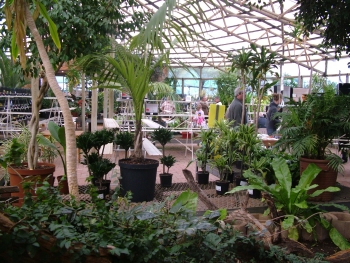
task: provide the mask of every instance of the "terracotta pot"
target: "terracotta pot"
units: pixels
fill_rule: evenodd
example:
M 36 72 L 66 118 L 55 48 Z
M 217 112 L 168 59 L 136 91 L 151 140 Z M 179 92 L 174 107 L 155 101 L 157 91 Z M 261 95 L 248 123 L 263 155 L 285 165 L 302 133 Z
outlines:
M 315 163 L 318 167 L 322 169 L 322 170 L 312 182 L 312 184 L 316 184 L 319 186 L 307 192 L 310 194 L 316 191 L 317 190 L 324 189 L 330 186 L 336 186 L 337 174 L 338 173 L 329 167 L 327 165 L 329 161 L 327 160 L 319 160 L 303 158 L 300 158 L 300 175 L 302 175 L 302 173 L 307 167 L 310 163 Z M 309 199 L 310 201 L 323 202 L 327 202 L 332 200 L 333 198 L 333 193 L 331 192 L 325 192 L 320 195 L 316 197 L 310 198 Z
M 53 173 L 55 170 L 55 165 L 50 163 L 38 163 L 37 165 L 38 167 L 43 166 L 45 166 L 45 169 L 35 169 L 31 170 L 27 169 L 17 169 L 12 167 L 8 167 L 7 170 L 10 176 L 10 185 L 13 186 L 18 186 L 20 191 L 16 193 L 12 193 L 11 196 L 19 198 L 19 202 L 15 205 L 22 206 L 23 202 L 24 192 L 22 186 L 22 179 L 35 176 L 40 176 L 40 181 L 46 180 L 45 179 L 49 176 L 50 176 L 48 180 L 50 185 L 53 186 L 54 180 Z M 32 190 L 32 195 L 36 195 L 34 190 L 33 192 Z M 28 163 L 22 163 L 25 167 Z

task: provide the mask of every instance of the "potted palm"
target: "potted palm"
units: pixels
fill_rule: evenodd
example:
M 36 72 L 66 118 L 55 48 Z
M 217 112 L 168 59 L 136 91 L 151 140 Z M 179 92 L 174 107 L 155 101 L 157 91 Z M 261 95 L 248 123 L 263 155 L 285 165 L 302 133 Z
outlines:
M 170 155 L 166 156 L 162 156 L 164 157 L 160 158 L 161 165 L 162 163 L 164 168 L 165 165 L 167 167 L 167 171 L 160 174 L 160 178 L 161 186 L 166 187 L 171 187 L 172 185 L 172 175 L 174 174 L 169 173 L 169 169 L 175 164 L 176 160 L 174 156 Z
M 349 107 L 350 103 L 350 96 L 335 95 L 335 90 L 331 85 L 324 81 L 321 85 L 315 85 L 312 93 L 308 95 L 306 101 L 296 101 L 290 100 L 287 105 L 288 110 L 278 114 L 282 119 L 280 132 L 281 137 L 274 147 L 279 147 L 283 150 L 287 150 L 300 159 L 300 174 L 305 170 L 309 163 L 316 163 L 322 170 L 313 182 L 319 186 L 311 191 L 311 192 L 331 186 L 335 186 L 338 172 L 343 171 L 342 160 L 338 155 L 331 152 L 328 146 L 332 143 L 334 139 L 338 138 L 344 134 L 350 134 L 350 127 L 349 123 L 350 113 Z M 332 193 L 327 192 L 320 195 L 313 199 L 315 201 L 330 201 L 333 197 Z

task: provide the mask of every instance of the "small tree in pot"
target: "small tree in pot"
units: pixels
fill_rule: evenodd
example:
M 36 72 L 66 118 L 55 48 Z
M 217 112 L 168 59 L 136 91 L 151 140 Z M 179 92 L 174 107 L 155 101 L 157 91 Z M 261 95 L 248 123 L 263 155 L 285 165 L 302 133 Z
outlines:
M 232 168 L 228 164 L 228 157 L 223 155 L 217 155 L 212 159 L 210 159 L 209 164 L 212 168 L 216 168 L 217 169 L 219 173 L 220 179 L 216 181 L 216 193 L 222 195 L 229 191 L 229 185 L 230 181 L 227 180 L 227 178 L 228 174 L 232 172 Z
M 107 191 L 107 186 L 103 186 L 104 177 L 117 165 L 109 160 L 110 159 L 102 158 L 95 153 L 92 153 L 88 158 L 90 159 L 89 168 L 91 172 L 93 177 L 96 181 L 94 182 L 97 182 L 97 187 L 99 195 L 100 198 L 104 199 L 106 194 L 108 194 Z M 94 159 L 94 161 L 91 160 Z
M 152 140 L 158 141 L 161 145 L 162 147 L 163 159 L 165 156 L 165 145 L 169 142 L 170 142 L 173 137 L 173 135 L 171 131 L 165 128 L 161 128 L 154 130 L 151 135 Z M 165 172 L 165 164 L 163 164 L 163 175 Z
M 89 132 L 86 132 L 81 135 L 77 137 L 77 147 L 83 151 L 84 156 L 85 160 L 85 164 L 88 166 L 89 176 L 90 180 L 96 179 L 95 174 L 100 179 L 100 175 L 96 171 L 92 171 L 92 168 L 102 168 L 101 160 L 103 160 L 104 148 L 106 144 L 112 143 L 114 139 L 114 135 L 113 131 L 102 129 L 104 130 L 97 131 L 93 133 Z M 106 194 L 110 193 L 109 192 L 110 180 L 107 180 L 107 178 L 103 179 L 102 178 L 107 175 L 110 170 L 114 168 L 113 166 L 107 173 L 103 173 L 101 180 L 103 180 L 103 184 L 107 186 Z M 96 152 L 90 152 L 93 148 Z M 94 185 L 97 183 L 93 181 Z
M 160 178 L 161 184 L 163 187 L 171 187 L 172 183 L 172 175 L 174 174 L 169 173 L 169 169 L 175 164 L 176 160 L 174 156 L 170 155 L 166 156 L 162 156 L 164 157 L 160 158 L 161 165 L 162 164 L 168 168 L 166 173 L 160 174 Z

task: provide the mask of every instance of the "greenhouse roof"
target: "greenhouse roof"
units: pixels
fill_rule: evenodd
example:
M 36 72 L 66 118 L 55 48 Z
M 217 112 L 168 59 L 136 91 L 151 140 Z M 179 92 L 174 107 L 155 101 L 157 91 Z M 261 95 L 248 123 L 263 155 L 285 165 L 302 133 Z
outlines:
M 196 20 L 188 15 L 184 10 L 189 6 L 188 1 L 182 0 L 178 8 L 172 13 L 172 18 L 179 26 L 183 27 L 184 23 L 191 26 L 188 34 L 194 35 L 194 40 L 190 42 L 188 47 L 177 46 L 174 50 L 171 51 L 172 66 L 178 66 L 179 61 L 192 67 L 212 67 L 220 69 L 224 69 L 230 67 L 230 63 L 227 57 L 230 52 L 242 49 L 242 47 L 248 48 L 252 43 L 259 47 L 264 46 L 271 51 L 277 52 L 281 60 L 284 59 L 284 64 L 292 63 L 300 65 L 305 69 L 312 69 L 314 73 L 318 73 L 326 75 L 339 73 L 333 71 L 328 64 L 329 61 L 335 61 L 335 49 L 324 50 L 321 46 L 322 41 L 321 30 L 307 37 L 302 35 L 298 35 L 297 24 L 293 16 L 298 8 L 295 0 L 285 0 L 282 8 L 278 0 L 265 0 L 268 4 L 261 9 L 254 7 L 249 7 L 245 4 L 249 1 L 228 0 L 206 1 L 200 1 L 201 7 L 205 14 L 206 20 L 199 15 Z M 164 0 L 135 0 L 142 6 L 145 11 L 154 12 L 164 3 Z M 198 12 L 194 8 L 192 12 Z

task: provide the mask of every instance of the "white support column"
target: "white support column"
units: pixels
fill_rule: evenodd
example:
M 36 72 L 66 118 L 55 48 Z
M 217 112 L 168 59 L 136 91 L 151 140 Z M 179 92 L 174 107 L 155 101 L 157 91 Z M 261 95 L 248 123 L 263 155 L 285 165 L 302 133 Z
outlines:
M 113 118 L 114 116 L 114 90 L 112 89 L 108 89 L 109 93 L 109 102 L 108 107 L 109 105 L 108 114 L 108 118 Z
M 97 130 L 97 114 L 98 96 L 98 92 L 96 88 L 96 81 L 93 81 L 92 97 L 91 100 L 91 132 L 93 132 Z

